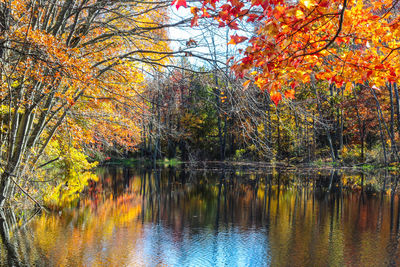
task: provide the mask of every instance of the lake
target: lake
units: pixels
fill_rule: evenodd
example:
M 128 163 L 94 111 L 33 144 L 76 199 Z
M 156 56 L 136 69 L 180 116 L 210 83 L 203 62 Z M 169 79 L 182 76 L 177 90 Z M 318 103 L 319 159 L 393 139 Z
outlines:
M 335 266 L 399 266 L 400 218 L 399 199 L 396 192 L 397 178 L 386 173 L 365 174 L 345 171 L 314 170 L 291 170 L 234 168 L 224 169 L 164 168 L 155 171 L 137 168 L 111 166 L 98 169 L 99 181 L 91 183 L 80 200 L 72 206 L 56 212 L 6 211 L 1 213 L 1 230 L 0 259 L 1 265 L 16 266 Z

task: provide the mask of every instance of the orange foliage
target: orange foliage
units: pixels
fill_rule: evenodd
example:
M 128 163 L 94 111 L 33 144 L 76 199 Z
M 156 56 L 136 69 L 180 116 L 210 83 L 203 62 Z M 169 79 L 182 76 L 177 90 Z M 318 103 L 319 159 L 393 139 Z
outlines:
M 42 132 L 46 135 L 46 129 L 57 125 L 57 119 L 62 120 L 62 115 L 65 111 L 67 119 L 66 126 L 75 138 L 84 143 L 105 142 L 131 148 L 136 145 L 140 132 L 137 114 L 145 108 L 139 96 L 145 85 L 143 70 L 150 68 L 144 62 L 157 62 L 162 64 L 166 60 L 164 52 L 169 52 L 165 30 L 161 27 L 168 19 L 166 12 L 151 1 L 140 4 L 134 3 L 130 4 L 123 1 L 104 2 L 71 0 L 72 13 L 62 9 L 68 7 L 68 1 L 57 1 L 57 8 L 49 2 L 35 5 L 29 0 L 11 0 L 10 5 L 10 16 L 13 21 L 0 41 L 5 40 L 8 47 L 7 54 L 4 60 L 7 64 L 2 65 L 0 95 L 4 99 L 19 94 L 17 106 L 31 108 L 38 119 L 42 114 L 47 119 L 48 127 Z M 60 20 L 63 12 L 67 12 L 65 20 Z M 46 107 L 46 100 L 50 101 L 50 106 Z M 54 7 L 54 16 L 49 10 Z
M 202 5 L 209 13 L 213 13 L 220 26 L 229 25 L 239 20 L 255 25 L 255 33 L 248 42 L 248 46 L 233 68 L 239 77 L 245 76 L 248 72 L 253 71 L 253 75 L 257 85 L 263 90 L 268 90 L 276 104 L 280 99 L 280 91 L 285 91 L 286 86 L 294 89 L 300 85 L 320 80 L 332 82 L 338 87 L 345 86 L 350 91 L 352 84 L 362 84 L 377 88 L 384 86 L 386 82 L 398 82 L 400 69 L 398 65 L 399 60 L 400 34 L 398 27 L 400 18 L 397 6 L 393 6 L 393 1 L 383 0 L 374 0 L 366 2 L 361 0 L 325 0 L 321 1 L 307 0 L 294 1 L 274 0 L 261 1 L 257 0 L 229 0 L 225 1 L 213 0 L 204 0 Z M 202 13 L 202 9 L 191 9 L 195 20 Z M 294 97 L 294 91 L 286 91 L 285 95 L 288 99 Z M 237 36 L 229 42 L 233 44 L 243 40 Z

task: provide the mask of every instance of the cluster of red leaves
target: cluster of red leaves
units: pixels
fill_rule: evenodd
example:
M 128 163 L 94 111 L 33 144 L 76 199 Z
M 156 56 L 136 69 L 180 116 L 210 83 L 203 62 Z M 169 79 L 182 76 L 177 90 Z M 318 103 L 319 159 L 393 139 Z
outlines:
M 294 98 L 295 92 L 299 86 L 320 80 L 335 84 L 336 86 L 351 89 L 354 84 L 368 84 L 372 87 L 377 88 L 384 86 L 386 82 L 397 82 L 400 72 L 399 59 L 400 37 L 399 24 L 400 18 L 396 7 L 388 0 L 372 0 L 367 3 L 361 0 L 302 0 L 298 1 L 268 0 L 202 0 L 200 8 L 192 7 L 192 25 L 196 25 L 199 18 L 205 14 L 213 14 L 213 18 L 218 21 L 221 27 L 226 26 L 238 30 L 238 21 L 252 25 L 256 28 L 251 38 L 235 35 L 231 36 L 230 44 L 237 44 L 247 41 L 248 45 L 236 62 L 233 69 L 238 77 L 244 78 L 251 78 L 260 89 L 270 92 L 271 99 L 277 104 L 284 97 L 290 99 Z M 180 6 L 186 5 L 185 0 L 180 0 Z

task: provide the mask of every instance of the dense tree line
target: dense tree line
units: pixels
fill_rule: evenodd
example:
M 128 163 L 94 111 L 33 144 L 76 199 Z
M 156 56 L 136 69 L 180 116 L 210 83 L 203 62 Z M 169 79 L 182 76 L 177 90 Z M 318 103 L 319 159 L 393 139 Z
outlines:
M 231 67 L 233 75 L 217 64 L 216 46 L 212 41 L 210 52 L 214 55 L 210 70 L 215 81 L 202 84 L 215 96 L 214 107 L 217 123 L 214 127 L 218 137 L 212 134 L 207 135 L 207 141 L 215 141 L 204 153 L 211 159 L 225 159 L 226 152 L 231 159 L 239 155 L 255 160 L 265 159 L 274 161 L 291 160 L 295 162 L 309 162 L 320 159 L 326 159 L 338 164 L 357 164 L 372 163 L 387 166 L 398 162 L 399 99 L 398 87 L 399 15 L 397 2 L 387 1 L 352 1 L 328 0 L 320 1 L 306 0 L 297 2 L 280 0 L 268 1 L 224 1 L 201 1 L 200 5 L 191 4 L 192 26 L 203 27 L 205 21 L 231 30 L 229 44 L 241 46 L 234 55 L 226 53 L 226 57 L 236 60 Z M 175 1 L 177 9 L 188 6 L 185 0 Z M 217 147 L 221 150 L 221 154 L 210 153 Z M 213 79 L 206 75 L 199 79 L 205 81 Z M 193 111 L 182 106 L 182 113 Z M 221 87 L 217 80 L 225 81 Z
M 166 29 L 170 26 L 167 11 L 170 2 L 148 1 L 119 1 L 65 0 L 47 1 L 14 0 L 0 2 L 0 78 L 0 206 L 16 194 L 29 196 L 42 193 L 53 199 L 76 197 L 90 177 L 81 174 L 92 166 L 85 157 L 96 153 L 99 147 L 113 145 L 131 150 L 138 142 L 138 112 L 145 108 L 139 96 L 145 85 L 145 72 L 151 69 L 159 69 L 173 53 L 168 46 Z M 54 179 L 45 178 L 49 175 L 48 168 Z
M 372 93 L 360 85 L 347 92 L 344 87 L 329 86 L 327 91 L 325 83 L 319 83 L 314 86 L 306 85 L 294 95 L 294 99 L 284 99 L 277 106 L 271 99 L 269 93 L 254 86 L 243 87 L 243 80 L 238 80 L 227 77 L 223 71 L 204 73 L 176 71 L 163 78 L 155 92 L 152 86 L 148 93 L 152 98 L 149 103 L 151 107 L 142 129 L 142 141 L 138 147 L 137 156 L 161 159 L 177 157 L 184 161 L 215 160 L 242 160 L 302 163 L 311 163 L 317 161 L 333 162 L 339 165 L 371 164 L 382 165 L 398 162 L 399 122 L 399 103 L 397 83 L 389 83 L 383 88 Z M 219 88 L 215 84 L 215 74 L 219 82 Z
M 54 1 L 22 0 L 0 0 L 0 207 L 9 199 L 25 195 L 40 206 L 33 196 L 42 196 L 48 202 L 74 199 L 94 176 L 83 173 L 108 157 L 139 157 L 155 161 L 165 158 L 178 158 L 183 161 L 223 160 L 245 160 L 273 162 L 307 163 L 323 160 L 339 165 L 372 163 L 386 167 L 399 161 L 400 98 L 397 85 L 399 73 L 398 61 L 400 41 L 398 6 L 390 1 L 350 1 L 346 0 L 258 1 L 216 0 L 191 3 L 190 18 L 169 17 L 171 1 L 58 0 Z M 167 29 L 180 26 L 196 28 L 200 35 L 180 38 L 180 48 L 172 49 L 174 41 Z M 176 7 L 187 6 L 186 0 L 172 1 Z

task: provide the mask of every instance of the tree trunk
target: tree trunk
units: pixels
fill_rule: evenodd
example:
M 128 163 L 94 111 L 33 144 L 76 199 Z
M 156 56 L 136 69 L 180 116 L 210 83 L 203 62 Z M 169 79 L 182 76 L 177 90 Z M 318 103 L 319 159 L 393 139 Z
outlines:
M 11 185 L 10 187 L 11 182 L 11 178 L 10 180 L 12 173 L 8 172 L 10 171 L 5 171 L 1 174 L 0 179 L 0 209 L 2 206 L 3 208 L 5 203 L 9 198 L 11 196 L 9 196 L 11 189 Z
M 397 129 L 399 133 L 400 131 L 400 99 L 398 90 L 397 85 L 396 83 L 393 83 L 393 87 L 395 95 L 396 101 L 396 109 L 397 125 Z
M 390 98 L 390 124 L 389 126 L 390 130 L 390 134 L 393 141 L 394 139 L 394 109 L 393 92 L 391 82 L 390 84 L 389 82 L 387 87 L 389 92 Z M 392 156 L 394 152 L 395 154 L 395 143 L 392 142 L 391 145 L 391 154 Z M 390 157 L 393 158 L 393 156 Z
M 336 155 L 332 141 L 330 130 L 327 126 L 324 126 L 326 132 L 327 138 L 329 144 L 331 155 L 332 161 L 336 163 L 336 159 L 335 155 Z M 320 100 L 316 87 L 313 85 L 315 95 L 317 99 L 317 107 L 321 121 L 323 120 L 322 110 Z M 330 85 L 331 88 L 334 85 Z
M 361 120 L 361 115 L 360 117 L 359 111 L 357 105 L 357 96 L 355 91 L 353 88 L 353 93 L 355 100 L 356 103 L 355 103 L 354 107 L 356 111 L 357 118 L 359 126 L 359 130 L 361 145 L 361 163 L 364 163 L 364 146 L 365 128 L 365 120 Z

